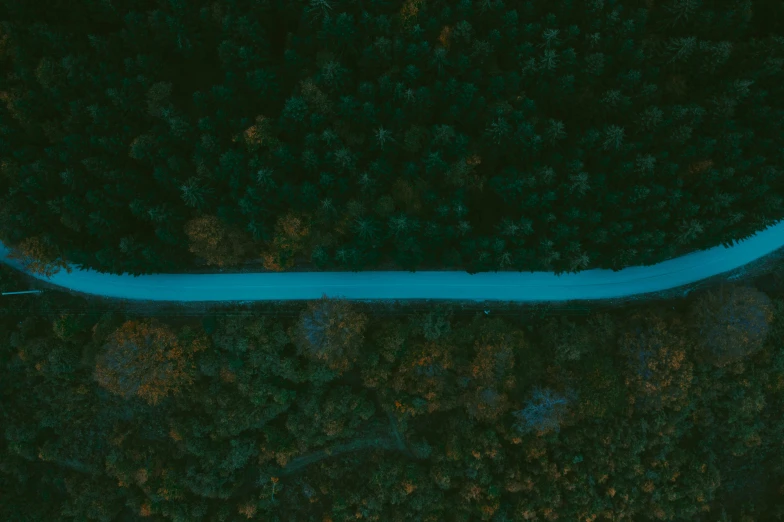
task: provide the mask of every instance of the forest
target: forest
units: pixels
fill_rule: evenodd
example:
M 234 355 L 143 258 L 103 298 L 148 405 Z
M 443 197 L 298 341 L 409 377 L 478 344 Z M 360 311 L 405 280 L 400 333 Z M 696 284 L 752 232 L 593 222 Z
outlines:
M 784 134 L 784 3 L 780 0 L 213 0 L 50 0 L 46 2 L 0 1 L 0 238 L 33 266 L 60 267 L 67 262 L 105 272 L 142 274 L 256 263 L 265 270 L 459 269 L 474 272 L 497 270 L 569 272 L 652 264 L 702 248 L 733 243 L 784 217 L 781 138 Z
M 448 304 L 397 316 L 376 314 L 371 305 L 328 298 L 301 303 L 294 315 L 217 311 L 193 316 L 146 315 L 98 306 L 64 291 L 2 298 L 0 308 L 0 519 L 4 521 L 125 522 L 137 521 L 392 522 L 655 521 L 756 522 L 784 519 L 784 277 L 775 285 L 727 283 L 663 303 L 647 302 L 610 311 L 592 310 L 581 316 L 554 314 L 539 319 L 459 313 Z M 19 287 L 19 273 L 2 266 L 0 280 L 2 291 Z
M 50 274 L 69 265 L 117 274 L 184 272 L 205 266 L 219 270 L 256 262 L 261 270 L 503 270 L 564 272 L 654 264 L 699 249 L 734 243 L 784 218 L 784 0 L 0 0 L 0 238 L 32 272 Z M 451 303 L 406 313 L 380 314 L 376 305 L 330 298 L 296 304 L 296 313 L 213 312 L 181 316 L 133 311 L 60 291 L 0 298 L 0 520 L 11 522 L 242 522 L 420 522 L 628 521 L 759 522 L 784 518 L 784 276 L 776 286 L 724 282 L 677 299 L 572 315 L 467 314 Z M 0 265 L 2 291 L 24 288 L 20 273 Z

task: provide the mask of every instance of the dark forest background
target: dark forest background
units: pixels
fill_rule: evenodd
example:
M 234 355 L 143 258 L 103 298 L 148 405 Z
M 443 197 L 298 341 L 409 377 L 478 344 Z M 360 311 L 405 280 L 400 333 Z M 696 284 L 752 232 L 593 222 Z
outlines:
M 458 267 L 472 272 L 500 269 L 568 271 L 650 264 L 687 252 L 739 240 L 784 217 L 783 189 L 784 3 L 780 0 L 511 1 L 367 0 L 55 0 L 27 2 L 0 0 L 0 238 L 29 258 L 51 263 L 62 259 L 106 272 L 144 273 L 190 269 L 198 262 L 227 267 L 254 259 L 270 270 L 287 270 L 304 263 L 319 269 L 360 270 L 392 265 L 402 269 Z
M 269 270 L 290 270 L 307 263 L 321 269 L 438 268 L 570 271 L 655 263 L 676 255 L 741 239 L 782 218 L 784 1 L 406 1 L 96 0 L 0 1 L 0 238 L 36 272 L 49 273 L 69 262 L 111 273 L 185 271 L 202 263 L 221 268 L 255 260 Z M 4 297 L 0 306 L 0 517 L 4 521 L 410 521 L 764 521 L 784 519 L 784 349 L 784 287 L 763 291 L 750 284 L 723 284 L 672 303 L 528 321 L 482 314 L 459 317 L 446 305 L 405 317 L 375 315 L 363 305 L 329 299 L 305 303 L 293 316 L 209 314 L 179 318 L 108 311 L 88 313 L 85 299 L 58 293 Z M 17 273 L 0 266 L 3 291 L 23 288 Z

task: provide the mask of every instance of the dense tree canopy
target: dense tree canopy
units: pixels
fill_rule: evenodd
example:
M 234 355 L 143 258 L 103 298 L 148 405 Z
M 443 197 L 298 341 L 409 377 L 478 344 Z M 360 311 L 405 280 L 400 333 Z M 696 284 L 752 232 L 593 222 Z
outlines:
M 308 311 L 301 316 L 292 335 L 295 340 L 299 353 L 309 358 L 324 361 L 329 369 L 342 372 L 350 368 L 357 359 L 363 342 L 367 319 L 364 314 L 353 311 L 346 301 L 330 299 L 326 295 L 319 301 L 312 302 L 309 306 Z
M 71 263 L 117 274 L 187 270 L 199 263 L 224 268 L 252 260 L 275 272 L 300 267 L 357 270 L 380 267 L 543 270 L 559 272 L 655 263 L 676 255 L 741 239 L 784 217 L 784 33 L 784 4 L 779 0 L 600 0 L 549 2 L 538 0 L 61 0 L 39 3 L 0 0 L 0 237 L 32 272 L 49 275 Z M 404 318 L 373 315 L 373 307 L 327 298 L 305 304 L 297 314 L 154 318 L 109 311 L 89 316 L 83 303 L 53 314 L 47 299 L 0 304 L 0 519 L 86 521 L 474 521 L 740 521 L 784 519 L 784 350 L 784 300 L 750 287 L 730 285 L 691 298 L 677 310 L 650 304 L 627 311 L 530 320 L 458 315 L 447 305 Z
M 568 2 L 481 0 L 282 0 L 238 1 L 125 0 L 49 2 L 44 9 L 34 2 L 0 0 L 0 239 L 49 261 L 60 258 L 104 271 L 140 273 L 192 269 L 197 261 L 226 266 L 253 260 L 274 271 L 302 265 L 326 269 L 358 270 L 393 265 L 403 269 L 451 267 L 477 271 L 500 269 L 571 271 L 655 263 L 679 254 L 741 239 L 784 217 L 781 137 L 784 132 L 784 6 L 781 1 L 603 0 Z M 52 245 L 49 250 L 30 248 L 33 240 Z
M 369 314 L 359 304 L 332 300 L 310 302 L 294 317 L 223 313 L 214 317 L 126 318 L 121 312 L 87 315 L 74 309 L 77 298 L 69 297 L 72 311 L 46 316 L 43 309 L 22 318 L 0 314 L 0 520 L 127 521 L 143 519 L 160 521 L 421 520 L 531 521 L 536 520 L 649 521 L 782 520 L 784 476 L 784 352 L 779 341 L 784 330 L 784 303 L 780 294 L 768 296 L 751 287 L 734 286 L 723 294 L 770 299 L 772 316 L 760 347 L 721 365 L 708 358 L 692 334 L 696 326 L 686 312 L 705 298 L 696 295 L 676 310 L 652 304 L 577 317 L 554 317 L 563 334 L 553 336 L 553 322 L 459 314 L 445 305 L 435 315 L 449 319 L 450 328 L 435 338 L 428 315 L 406 319 Z M 366 334 L 358 339 L 337 327 L 346 317 L 364 321 Z M 337 321 L 312 323 L 315 314 L 326 309 Z M 327 344 L 301 345 L 303 331 Z M 336 342 L 356 342 L 354 350 L 335 351 Z
M 178 392 L 181 386 L 191 381 L 190 362 L 194 352 L 205 348 L 203 340 L 197 340 L 195 346 L 183 346 L 174 333 L 164 325 L 159 325 L 154 321 L 135 322 L 127 321 L 110 336 L 109 342 L 97 360 L 95 376 L 98 383 L 110 391 L 126 398 L 136 395 L 153 405 L 172 392 Z

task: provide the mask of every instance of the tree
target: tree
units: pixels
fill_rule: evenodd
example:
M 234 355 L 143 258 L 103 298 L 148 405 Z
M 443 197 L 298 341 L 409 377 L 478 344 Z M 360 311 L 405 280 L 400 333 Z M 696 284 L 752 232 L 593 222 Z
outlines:
M 188 221 L 185 225 L 184 230 L 188 237 L 190 245 L 189 251 L 205 259 L 209 265 L 216 265 L 220 267 L 238 265 L 245 257 L 249 247 L 249 240 L 242 231 L 230 229 L 215 216 L 202 216 Z
M 440 305 L 436 305 L 436 308 L 425 314 L 416 315 L 414 321 L 418 329 L 420 329 L 428 341 L 435 341 L 449 334 L 452 330 L 451 320 L 453 313 L 451 309 L 448 309 Z
M 206 197 L 211 194 L 212 190 L 201 183 L 198 178 L 192 177 L 187 180 L 180 188 L 181 192 L 181 197 L 188 207 L 202 208 L 205 206 Z
M 507 324 L 497 318 L 489 320 L 479 316 L 473 324 L 480 328 L 474 343 L 474 354 L 463 376 L 464 382 L 468 390 L 464 396 L 466 410 L 472 418 L 482 421 L 493 421 L 499 418 L 508 408 L 510 402 L 507 394 L 515 389 L 516 377 L 513 371 L 515 367 L 515 351 L 525 348 L 524 337 L 518 332 L 510 331 Z
M 567 317 L 562 316 L 558 318 L 550 317 L 543 320 L 540 334 L 546 344 L 554 350 L 555 360 L 560 363 L 579 360 L 594 347 L 595 338 L 593 329 L 588 325 L 579 325 Z
M 331 299 L 324 295 L 320 300 L 309 303 L 307 309 L 301 314 L 291 335 L 297 347 L 298 353 L 314 360 L 323 361 L 329 369 L 342 373 L 350 368 L 356 360 L 364 340 L 365 329 L 368 321 L 365 314 L 355 311 L 347 300 Z
M 98 357 L 95 370 L 95 378 L 99 384 L 110 391 L 127 399 L 133 396 L 137 396 L 154 405 L 171 393 L 179 392 L 182 386 L 192 383 L 192 358 L 194 353 L 206 348 L 206 339 L 198 338 L 184 346 L 169 327 L 153 319 L 140 322 L 131 320 L 126 321 L 121 327 L 111 334 L 102 354 Z
M 308 216 L 298 215 L 293 212 L 289 212 L 278 218 L 275 228 L 275 236 L 270 246 L 261 254 L 266 269 L 280 271 L 293 266 L 295 256 L 306 249 L 306 241 L 310 235 L 311 228 Z
M 470 417 L 477 420 L 485 422 L 489 422 L 497 420 L 508 408 L 510 402 L 506 394 L 502 393 L 491 387 L 477 387 L 467 396 L 466 409 Z
M 358 181 L 374 200 L 395 192 L 398 173 L 416 180 L 423 166 L 429 188 L 439 200 L 458 200 L 460 187 L 469 192 L 459 233 L 474 241 L 488 232 L 483 207 L 493 202 L 480 192 L 489 172 L 502 172 L 518 161 L 498 143 L 523 144 L 531 161 L 552 164 L 553 176 L 565 179 L 570 190 L 543 204 L 567 208 L 580 194 L 578 209 L 601 208 L 606 219 L 595 226 L 609 232 L 608 207 L 633 214 L 635 229 L 668 229 L 680 254 L 711 237 L 723 239 L 739 218 L 706 221 L 704 215 L 667 217 L 666 207 L 653 209 L 657 223 L 647 222 L 624 192 L 654 171 L 650 166 L 627 168 L 622 154 L 645 149 L 658 159 L 658 182 L 667 194 L 676 194 L 682 177 L 666 170 L 692 168 L 700 186 L 687 182 L 682 198 L 726 216 L 737 216 L 746 196 L 762 192 L 776 183 L 745 185 L 746 171 L 762 158 L 777 158 L 779 73 L 783 62 L 780 41 L 771 31 L 780 8 L 755 6 L 753 24 L 748 3 L 706 8 L 695 0 L 669 0 L 645 11 L 615 9 L 600 0 L 548 12 L 531 3 L 512 6 L 493 0 L 435 5 L 413 0 L 394 8 L 385 1 L 364 2 L 362 9 L 348 9 L 338 0 L 310 0 L 271 7 L 275 2 L 215 2 L 190 14 L 175 0 L 154 11 L 79 0 L 90 14 L 79 23 L 59 4 L 43 13 L 15 6 L 2 29 L 0 59 L 11 69 L 0 91 L 3 195 L 0 232 L 15 240 L 35 235 L 51 222 L 65 225 L 52 240 L 72 259 L 100 269 L 147 271 L 182 262 L 177 234 L 163 228 L 133 227 L 124 210 L 136 199 L 134 214 L 145 221 L 184 223 L 211 206 L 240 210 L 256 240 L 268 240 L 269 229 L 289 209 L 311 212 L 320 199 L 330 199 L 338 215 L 349 197 L 347 187 Z M 408 265 L 439 260 L 459 245 L 442 243 L 412 249 L 428 241 L 417 231 L 400 244 L 374 236 L 374 228 L 364 221 L 357 225 L 369 247 Z M 562 258 L 550 260 L 550 267 L 573 270 L 610 265 L 614 258 L 650 261 L 650 247 L 630 237 L 624 247 L 639 250 L 633 256 L 593 245 L 569 253 L 556 243 Z M 504 265 L 539 270 L 534 256 L 520 256 L 516 246 L 496 252 L 483 248 L 470 268 L 477 271 Z M 491 216 L 493 222 L 515 217 L 521 198 L 530 211 L 544 196 L 515 179 L 501 196 L 506 204 Z M 710 126 L 678 120 L 674 97 L 685 85 L 692 103 L 709 106 Z M 734 171 L 739 184 L 717 191 L 708 160 Z M 621 200 L 596 202 L 591 196 L 609 193 L 606 180 L 623 179 Z M 780 204 L 773 193 L 759 209 L 761 219 L 775 218 Z M 119 255 L 116 241 L 131 234 L 139 247 Z M 283 268 L 296 260 L 268 252 L 268 266 Z M 319 188 L 311 177 L 337 166 L 330 182 Z M 276 173 L 249 184 L 246 174 L 274 167 Z M 729 146 L 712 150 L 699 144 L 725 135 Z M 587 154 L 586 168 L 571 172 L 561 167 Z M 541 211 L 531 225 L 538 230 L 554 226 Z M 318 23 L 292 30 L 302 17 Z M 325 262 L 324 250 L 303 255 Z M 476 168 L 462 154 L 484 159 Z M 667 22 L 651 34 L 638 29 Z M 68 36 L 85 34 L 84 46 Z M 385 174 L 372 165 L 388 162 Z M 598 154 L 602 147 L 618 154 Z M 667 148 L 669 138 L 681 144 Z
M 709 291 L 697 298 L 690 307 L 693 321 L 695 337 L 704 357 L 717 366 L 722 366 L 751 355 L 761 349 L 770 329 L 773 318 L 773 303 L 767 295 L 754 288 L 746 286 L 729 286 L 723 285 L 714 291 Z
M 512 372 L 515 366 L 515 350 L 520 350 L 526 346 L 522 333 L 518 331 L 509 331 L 508 326 L 499 319 L 488 320 L 483 318 L 473 324 L 480 324 L 480 331 L 474 343 L 474 356 L 470 364 L 470 378 L 480 385 L 498 387 L 510 391 L 515 385 L 515 378 Z
M 119 519 L 124 507 L 122 490 L 101 477 L 78 474 L 71 474 L 65 479 L 63 485 L 68 494 L 62 506 L 61 517 L 79 520 L 91 520 L 99 522 L 109 522 Z
M 542 389 L 537 387 L 533 390 L 531 398 L 523 409 L 512 413 L 517 420 L 513 427 L 521 434 L 535 432 L 541 435 L 551 431 L 558 432 L 568 412 L 567 408 L 571 400 L 566 396 L 549 389 Z
M 46 236 L 34 236 L 23 240 L 15 247 L 11 247 L 11 251 L 8 255 L 8 258 L 21 261 L 25 270 L 38 275 L 42 275 L 48 278 L 59 272 L 61 268 L 65 268 L 66 272 L 70 274 L 72 270 L 68 265 L 67 261 L 63 257 L 58 247 Z
M 88 325 L 88 316 L 80 314 L 63 313 L 53 321 L 52 328 L 55 336 L 63 341 L 69 341 L 84 333 Z
M 680 411 L 689 401 L 688 393 L 693 379 L 693 366 L 687 357 L 688 341 L 683 325 L 677 318 L 667 322 L 657 313 L 650 313 L 635 312 L 628 321 L 629 328 L 620 336 L 619 345 L 621 353 L 625 354 L 627 368 L 626 383 L 632 393 L 630 400 L 643 410 L 671 408 Z
M 616 125 L 611 125 L 605 129 L 603 148 L 605 150 L 614 150 L 618 151 L 622 148 L 624 141 L 624 136 L 625 132 L 624 128 Z
M 347 386 L 337 386 L 322 394 L 319 389 L 314 389 L 308 396 L 297 401 L 297 409 L 292 411 L 287 415 L 286 426 L 289 431 L 296 436 L 298 445 L 303 452 L 310 448 L 318 447 L 332 441 L 356 437 L 361 434 L 360 428 L 375 414 L 376 407 L 371 397 L 365 392 L 358 394 L 354 392 Z
M 390 387 L 394 392 L 393 396 L 396 410 L 402 414 L 415 415 L 450 409 L 458 404 L 453 374 L 453 344 L 442 341 L 431 341 L 418 343 L 403 353 L 401 360 L 391 380 Z

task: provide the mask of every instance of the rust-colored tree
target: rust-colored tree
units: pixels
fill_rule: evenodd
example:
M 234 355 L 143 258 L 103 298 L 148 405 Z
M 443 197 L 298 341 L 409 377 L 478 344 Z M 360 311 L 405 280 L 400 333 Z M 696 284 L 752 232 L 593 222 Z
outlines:
M 453 369 L 454 364 L 452 359 L 453 345 L 443 340 L 418 343 L 405 352 L 398 367 L 392 377 L 390 390 L 381 390 L 382 397 L 386 394 L 391 395 L 383 398 L 394 402 L 397 413 L 414 416 L 422 414 L 449 410 L 459 404 L 458 396 Z
M 342 372 L 352 367 L 357 358 L 363 342 L 367 319 L 365 315 L 354 310 L 350 303 L 344 300 L 331 299 L 324 295 L 321 300 L 310 302 L 306 310 L 301 314 L 292 334 L 298 353 L 315 360 L 323 361 L 331 370 Z
M 770 330 L 770 326 L 774 318 L 772 301 L 766 294 L 754 288 L 745 286 L 723 285 L 716 290 L 707 292 L 696 299 L 691 306 L 695 337 L 702 357 L 707 361 L 720 367 L 743 358 L 761 349 Z
M 687 351 L 689 344 L 688 335 L 682 322 L 677 318 L 667 321 L 655 312 L 644 315 L 640 312 L 635 312 L 628 321 L 629 329 L 622 334 L 619 340 L 619 347 L 626 356 L 627 360 L 626 384 L 631 392 L 630 398 L 638 407 L 646 410 L 668 408 L 679 410 L 689 402 L 688 394 L 693 378 L 693 364 L 688 360 Z
M 241 231 L 231 229 L 225 225 L 215 216 L 202 216 L 186 222 L 184 230 L 189 239 L 190 246 L 189 251 L 206 260 L 208 265 L 221 267 L 237 265 L 243 261 L 249 249 L 250 241 L 246 234 Z
M 128 320 L 108 337 L 104 352 L 97 358 L 95 377 L 99 384 L 113 393 L 127 398 L 138 396 L 150 404 L 155 404 L 171 393 L 178 393 L 182 386 L 192 383 L 193 354 L 206 348 L 206 338 L 197 336 L 187 344 L 181 342 L 171 328 L 154 320 L 139 321 Z
M 26 271 L 49 278 L 64 268 L 68 274 L 73 270 L 68 266 L 66 261 L 59 250 L 48 238 L 40 236 L 23 239 L 17 246 L 11 248 L 8 258 L 20 261 Z
M 289 212 L 278 219 L 275 228 L 275 233 L 273 241 L 261 255 L 264 265 L 268 270 L 281 271 L 293 267 L 295 256 L 306 249 L 306 242 L 310 234 L 310 226 L 306 217 Z
M 511 332 L 506 330 L 502 321 L 498 320 L 482 321 L 483 326 L 475 343 L 475 355 L 470 365 L 468 377 L 469 383 L 469 390 L 464 398 L 467 411 L 472 418 L 484 421 L 493 421 L 500 417 L 510 406 L 507 393 L 515 389 L 516 381 L 512 373 L 515 363 L 514 351 L 524 348 L 524 339 L 521 332 Z

